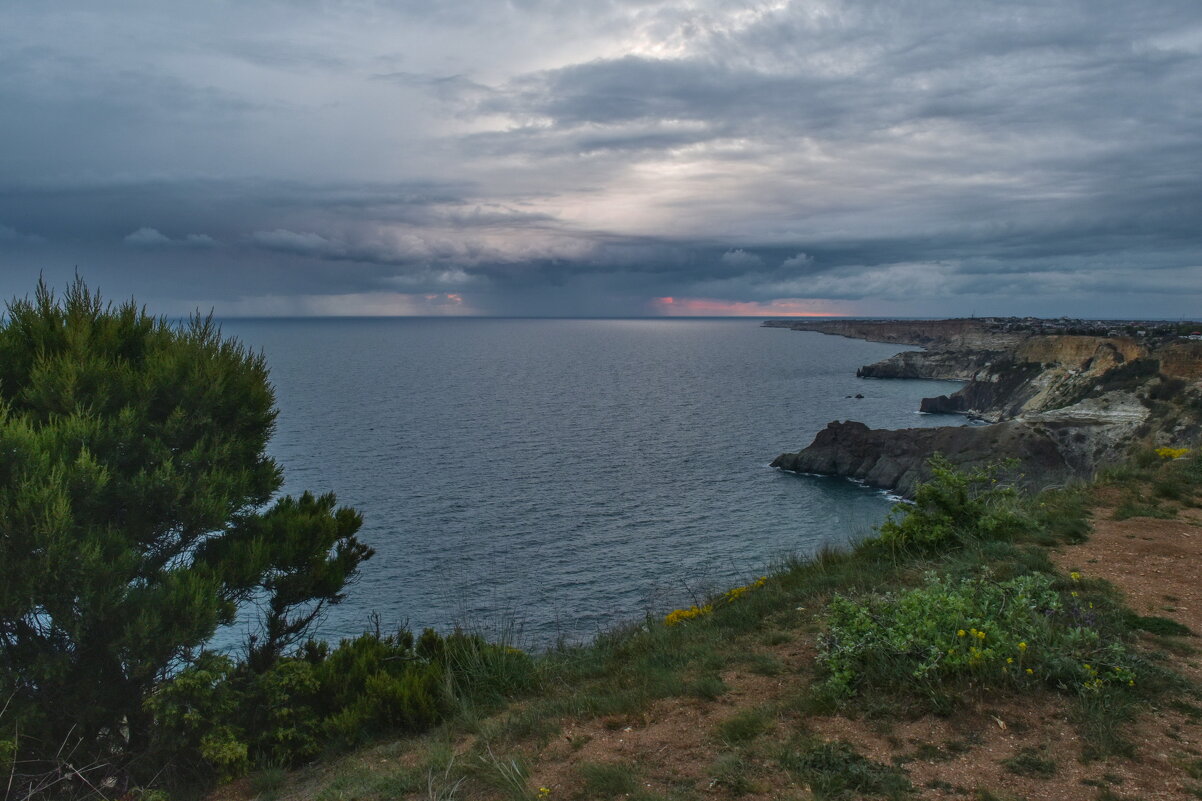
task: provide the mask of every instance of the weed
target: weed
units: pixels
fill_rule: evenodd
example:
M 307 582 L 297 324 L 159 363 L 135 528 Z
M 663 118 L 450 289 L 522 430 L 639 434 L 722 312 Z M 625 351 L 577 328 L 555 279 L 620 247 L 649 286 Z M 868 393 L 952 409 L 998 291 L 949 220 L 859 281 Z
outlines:
M 810 740 L 795 743 L 780 755 L 779 763 L 797 778 L 809 785 L 815 797 L 821 801 L 860 798 L 874 796 L 892 799 L 906 799 L 913 793 L 913 787 L 903 773 L 896 768 L 871 761 L 856 752 L 851 745 L 841 742 L 819 742 Z
M 440 770 L 433 764 L 427 767 L 426 778 L 426 793 L 424 801 L 453 801 L 457 796 L 460 789 L 466 778 L 465 776 L 456 776 L 454 772 L 455 757 L 452 754 L 444 760 Z
M 721 786 L 734 796 L 741 796 L 754 791 L 755 786 L 748 776 L 748 764 L 741 754 L 731 752 L 720 755 L 711 766 L 709 772 L 715 786 Z
M 685 688 L 688 694 L 705 700 L 714 701 L 729 689 L 719 676 L 710 674 L 703 676 L 687 684 Z
M 287 776 L 286 770 L 281 767 L 268 767 L 258 772 L 250 778 L 250 789 L 260 801 L 272 801 L 277 798 L 285 783 Z
M 478 755 L 478 761 L 472 774 L 484 784 L 500 792 L 510 801 L 527 801 L 531 795 L 528 785 L 529 771 L 524 761 L 519 757 L 497 757 L 489 747 L 485 752 Z
M 604 799 L 615 798 L 635 792 L 638 787 L 634 766 L 624 763 L 597 763 L 585 762 L 578 765 L 577 770 L 583 782 L 584 796 L 590 799 Z
M 769 676 L 776 676 L 785 672 L 785 666 L 779 659 L 767 654 L 763 654 L 753 653 L 747 657 L 746 661 L 751 672 L 758 675 Z
M 765 645 L 772 646 L 780 645 L 789 642 L 793 639 L 792 635 L 785 631 L 781 630 L 772 630 L 763 635 L 762 641 Z
M 1017 775 L 1035 778 L 1048 779 L 1055 775 L 1057 768 L 1055 761 L 1050 758 L 1046 748 L 1041 749 L 1029 748 L 1023 748 L 1014 756 L 1002 761 L 1002 765 L 1009 771 Z
M 749 742 L 769 730 L 774 724 L 773 716 L 766 710 L 761 708 L 753 708 L 738 713 L 722 721 L 717 728 L 717 735 L 720 740 L 728 744 L 743 744 Z
M 1171 519 L 1176 517 L 1176 512 L 1155 502 L 1149 502 L 1134 498 L 1126 498 L 1116 508 L 1111 518 L 1118 521 L 1139 517 L 1159 519 Z
M 360 763 L 351 768 L 339 770 L 333 779 L 329 781 L 315 797 L 315 801 L 340 801 L 347 798 L 384 801 L 424 790 L 424 778 L 410 768 L 399 766 L 382 766 L 378 764 Z

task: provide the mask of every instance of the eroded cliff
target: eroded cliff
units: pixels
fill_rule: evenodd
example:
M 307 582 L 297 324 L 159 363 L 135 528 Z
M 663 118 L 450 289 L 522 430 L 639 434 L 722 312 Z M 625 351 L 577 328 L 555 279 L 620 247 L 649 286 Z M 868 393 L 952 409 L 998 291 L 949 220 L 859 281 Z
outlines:
M 1002 328 L 997 322 L 957 321 L 828 321 L 794 324 L 792 328 L 880 341 L 926 345 L 930 350 L 899 353 L 889 359 L 860 368 L 856 375 L 867 378 L 929 378 L 963 380 L 966 385 L 951 395 L 922 399 L 921 412 L 962 414 L 993 425 L 875 431 L 858 422 L 832 422 L 804 450 L 779 456 L 773 466 L 800 472 L 845 476 L 906 494 L 928 476 L 926 460 L 938 451 L 960 466 L 977 466 L 1008 459 L 1017 459 L 1023 483 L 1041 487 L 1091 475 L 1101 465 L 1121 458 L 1135 441 L 1175 445 L 1197 441 L 1202 408 L 1202 342 L 1173 338 L 1141 341 L 1131 337 L 1052 334 Z

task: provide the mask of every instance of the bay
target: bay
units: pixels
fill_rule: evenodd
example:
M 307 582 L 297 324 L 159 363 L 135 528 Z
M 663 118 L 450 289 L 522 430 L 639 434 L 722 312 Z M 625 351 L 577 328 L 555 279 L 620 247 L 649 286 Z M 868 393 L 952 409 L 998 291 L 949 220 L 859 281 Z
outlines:
M 365 630 L 374 611 L 387 627 L 464 627 L 495 636 L 507 628 L 527 647 L 581 640 L 617 624 L 685 605 L 713 590 L 740 584 L 762 573 L 773 561 L 863 537 L 882 521 L 892 502 L 882 493 L 844 480 L 793 475 L 767 467 L 777 454 L 802 448 L 832 419 L 858 419 L 875 428 L 959 424 L 962 420 L 917 414 L 919 398 L 954 391 L 956 382 L 861 380 L 855 368 L 896 353 L 896 346 L 763 327 L 751 319 L 636 319 L 326 318 L 223 321 L 223 332 L 265 352 L 279 400 L 278 430 L 268 449 L 285 470 L 285 492 L 331 491 L 365 515 L 361 538 L 377 550 L 343 603 L 330 609 L 317 634 L 333 641 Z M 245 631 L 225 631 L 217 642 L 232 645 Z

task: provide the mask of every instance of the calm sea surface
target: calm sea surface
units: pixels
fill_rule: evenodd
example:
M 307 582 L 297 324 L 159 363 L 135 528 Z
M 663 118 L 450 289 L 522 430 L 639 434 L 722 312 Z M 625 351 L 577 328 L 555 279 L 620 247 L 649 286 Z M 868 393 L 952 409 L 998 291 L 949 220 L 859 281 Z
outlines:
M 846 481 L 785 474 L 766 466 L 780 452 L 801 449 L 830 419 L 858 419 L 874 427 L 907 427 L 960 422 L 916 413 L 920 397 L 952 391 L 953 382 L 860 380 L 854 369 L 899 351 L 894 346 L 760 327 L 759 320 L 394 319 L 226 320 L 223 331 L 266 353 L 281 410 L 270 451 L 286 471 L 285 492 L 332 491 L 366 517 L 360 537 L 377 550 L 343 604 L 332 609 L 318 633 L 330 640 L 362 632 L 374 610 L 387 626 L 449 628 L 459 622 L 492 632 L 512 619 L 528 645 L 581 639 L 620 622 L 690 603 L 696 593 L 735 585 L 759 574 L 774 560 L 863 535 L 882 520 L 891 503 L 882 493 Z

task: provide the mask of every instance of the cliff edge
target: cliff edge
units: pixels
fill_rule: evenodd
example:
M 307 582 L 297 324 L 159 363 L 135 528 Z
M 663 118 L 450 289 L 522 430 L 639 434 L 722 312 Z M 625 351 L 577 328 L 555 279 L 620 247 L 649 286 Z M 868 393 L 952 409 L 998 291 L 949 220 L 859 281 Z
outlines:
M 1177 446 L 1198 441 L 1202 414 L 1202 340 L 1170 331 L 1152 327 L 1166 324 L 1092 323 L 1077 327 L 1061 322 L 988 318 L 977 320 L 906 321 L 767 321 L 765 325 L 876 341 L 921 345 L 928 350 L 904 352 L 856 371 L 861 378 L 922 378 L 962 380 L 967 383 L 954 394 L 922 399 L 922 412 L 963 414 L 990 425 L 895 430 L 873 429 L 855 421 L 833 422 L 800 452 L 780 454 L 772 466 L 793 471 L 854 478 L 907 495 L 929 475 L 926 460 L 937 451 L 960 467 L 975 467 L 1010 459 L 1017 460 L 1019 481 L 1036 489 L 1090 476 L 1100 466 L 1123 458 L 1135 442 Z

